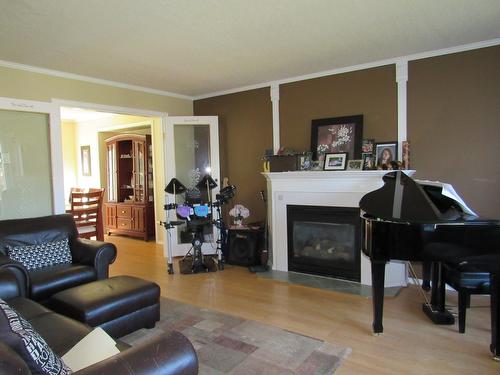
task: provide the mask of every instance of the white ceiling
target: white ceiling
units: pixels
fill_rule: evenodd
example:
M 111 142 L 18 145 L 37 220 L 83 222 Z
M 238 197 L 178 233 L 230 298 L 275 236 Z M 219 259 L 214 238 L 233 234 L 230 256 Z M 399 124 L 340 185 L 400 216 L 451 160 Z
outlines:
M 0 0 L 0 60 L 8 61 L 193 96 L 390 58 L 492 39 L 500 37 L 500 0 L 183 0 Z

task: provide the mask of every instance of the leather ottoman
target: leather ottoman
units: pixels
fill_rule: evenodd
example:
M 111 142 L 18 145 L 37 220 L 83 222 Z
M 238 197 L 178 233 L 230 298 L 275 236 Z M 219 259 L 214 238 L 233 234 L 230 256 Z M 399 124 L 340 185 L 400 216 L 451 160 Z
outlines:
M 118 338 L 142 328 L 153 328 L 160 317 L 160 289 L 157 284 L 130 276 L 118 276 L 96 281 L 62 291 L 52 296 L 46 304 L 49 308 L 59 313 L 84 323 L 92 327 L 100 327 L 113 337 Z

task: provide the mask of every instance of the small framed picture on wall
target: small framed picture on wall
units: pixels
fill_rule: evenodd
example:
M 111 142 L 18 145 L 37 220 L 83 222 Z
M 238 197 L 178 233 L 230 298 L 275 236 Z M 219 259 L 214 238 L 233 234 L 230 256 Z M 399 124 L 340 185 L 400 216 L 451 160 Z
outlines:
M 346 170 L 347 153 L 330 153 L 325 155 L 324 171 L 325 170 Z
M 91 176 L 91 162 L 90 145 L 84 145 L 86 146 L 81 146 L 81 161 L 82 175 L 85 176 Z

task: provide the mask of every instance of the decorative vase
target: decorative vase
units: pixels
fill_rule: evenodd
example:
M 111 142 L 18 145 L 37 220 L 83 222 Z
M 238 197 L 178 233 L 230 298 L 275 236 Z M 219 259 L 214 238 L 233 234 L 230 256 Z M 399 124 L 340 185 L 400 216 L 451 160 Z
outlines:
M 243 225 L 243 221 L 244 220 L 240 219 L 235 218 L 234 221 L 234 225 L 237 227 L 242 227 Z

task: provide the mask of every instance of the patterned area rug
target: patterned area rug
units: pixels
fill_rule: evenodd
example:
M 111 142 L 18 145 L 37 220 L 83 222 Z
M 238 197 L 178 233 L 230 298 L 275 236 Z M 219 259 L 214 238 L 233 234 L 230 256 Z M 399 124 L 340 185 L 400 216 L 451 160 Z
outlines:
M 141 329 L 121 339 L 126 342 L 133 345 L 157 335 L 161 335 L 164 331 L 173 329 L 181 332 L 190 339 L 198 354 L 201 375 L 230 374 L 333 374 L 343 361 L 350 353 L 351 349 L 330 344 L 326 342 L 268 325 L 181 303 L 170 299 L 161 298 L 161 319 L 154 329 Z

